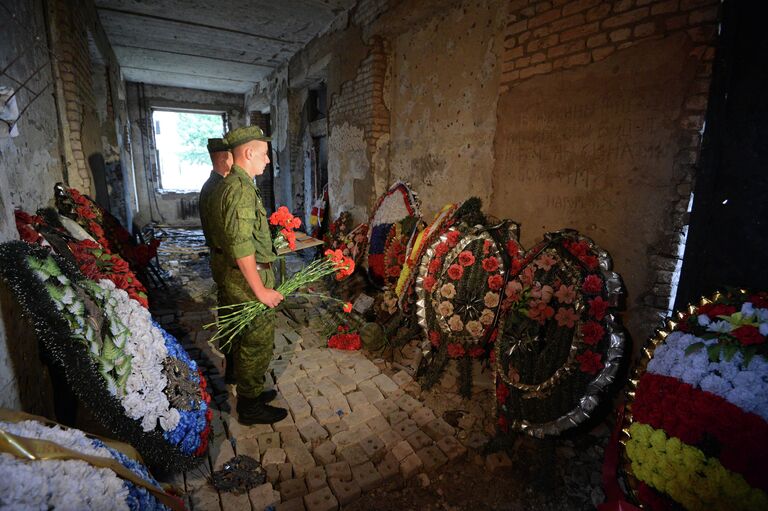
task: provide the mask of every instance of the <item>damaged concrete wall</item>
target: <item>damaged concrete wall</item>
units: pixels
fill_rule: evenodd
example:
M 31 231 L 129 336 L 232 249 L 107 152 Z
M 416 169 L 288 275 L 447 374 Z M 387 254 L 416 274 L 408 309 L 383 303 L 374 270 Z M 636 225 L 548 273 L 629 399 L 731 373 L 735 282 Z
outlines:
M 130 179 L 136 183 L 135 196 L 131 196 L 131 201 L 139 205 L 135 213 L 135 224 L 140 226 L 152 221 L 166 225 L 183 226 L 200 226 L 197 208 L 198 192 L 188 193 L 167 192 L 160 190 L 159 174 L 151 120 L 153 108 L 179 110 L 211 112 L 224 112 L 228 113 L 231 129 L 245 125 L 243 110 L 244 100 L 243 95 L 226 93 L 133 83 L 126 83 L 128 102 L 128 114 L 130 119 L 133 163 Z
M 430 219 L 445 203 L 461 201 L 470 196 L 478 196 L 487 207 L 491 196 L 491 169 L 494 163 L 493 140 L 496 127 L 496 108 L 499 74 L 497 60 L 502 46 L 506 1 L 459 2 L 392 40 L 391 110 L 389 175 L 377 176 L 376 193 L 381 193 L 386 185 L 397 179 L 408 180 L 424 200 L 422 213 Z
M 29 90 L 20 90 L 15 97 L 19 110 L 26 109 L 17 125 L 18 136 L 7 137 L 7 124 L 1 121 L 0 132 L 0 242 L 18 239 L 13 212 L 16 207 L 32 213 L 39 208 L 52 204 L 54 183 L 64 179 L 60 154 L 56 104 L 53 95 L 54 85 L 49 54 L 46 50 L 47 35 L 42 2 L 13 1 L 4 3 L 16 16 L 15 21 L 7 17 L 3 23 L 3 43 L 0 47 L 0 69 L 5 69 L 5 73 L 0 75 L 0 87 L 18 88 L 19 83 L 33 76 L 27 84 Z M 0 407 L 27 410 L 34 413 L 50 412 L 50 390 L 40 383 L 44 369 L 37 355 L 37 344 L 28 325 L 20 321 L 20 310 L 4 285 L 0 284 Z M 40 91 L 39 97 L 33 98 Z
M 512 2 L 508 18 L 495 140 L 495 162 L 490 212 L 522 223 L 522 242 L 527 247 L 549 230 L 576 228 L 613 254 L 614 267 L 624 279 L 628 295 L 625 321 L 637 350 L 667 312 L 674 285 L 674 271 L 679 259 L 680 236 L 688 221 L 687 215 L 707 100 L 717 16 L 717 1 L 649 2 L 606 2 L 583 0 L 552 8 L 549 2 Z

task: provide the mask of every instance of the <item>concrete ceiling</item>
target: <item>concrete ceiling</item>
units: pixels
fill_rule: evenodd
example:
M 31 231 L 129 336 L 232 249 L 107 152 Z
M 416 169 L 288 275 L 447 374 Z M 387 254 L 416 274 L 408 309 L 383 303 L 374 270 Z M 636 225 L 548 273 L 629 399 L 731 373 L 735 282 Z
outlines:
M 336 17 L 353 6 L 356 0 L 184 0 L 95 0 L 99 16 L 117 56 L 126 80 L 130 81 L 226 92 L 245 93 L 251 86 L 287 60 L 313 38 L 329 26 Z

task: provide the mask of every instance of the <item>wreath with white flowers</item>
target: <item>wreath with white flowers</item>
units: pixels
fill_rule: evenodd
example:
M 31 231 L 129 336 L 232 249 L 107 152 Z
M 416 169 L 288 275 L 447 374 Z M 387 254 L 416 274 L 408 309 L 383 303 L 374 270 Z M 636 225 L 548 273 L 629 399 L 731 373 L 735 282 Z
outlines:
M 196 365 L 173 337 L 155 324 L 147 310 L 108 280 L 95 282 L 85 278 L 64 259 L 46 249 L 21 242 L 10 242 L 0 245 L 0 274 L 10 287 L 32 324 L 48 358 L 63 368 L 67 380 L 80 400 L 88 407 L 98 421 L 119 438 L 133 444 L 149 462 L 174 470 L 190 467 L 198 462 L 206 451 L 211 419 L 205 381 Z
M 627 396 L 628 404 L 623 426 L 624 466 L 633 495 L 644 506 L 654 509 L 768 509 L 768 293 L 750 293 L 744 289 L 717 293 L 680 312 L 646 344 L 643 357 L 636 369 Z
M 100 511 L 107 509 L 138 511 L 169 510 L 163 501 L 177 509 L 184 509 L 181 501 L 164 493 L 157 482 L 142 463 L 118 449 L 117 445 L 88 437 L 80 430 L 45 424 L 25 414 L 0 409 L 4 416 L 22 420 L 0 420 L 0 430 L 7 439 L 14 439 L 17 443 L 0 445 L 0 509 L 71 509 Z M 51 454 L 69 451 L 69 459 L 55 459 Z M 22 453 L 15 447 L 21 443 L 35 451 Z M 29 459 L 30 454 L 38 459 Z

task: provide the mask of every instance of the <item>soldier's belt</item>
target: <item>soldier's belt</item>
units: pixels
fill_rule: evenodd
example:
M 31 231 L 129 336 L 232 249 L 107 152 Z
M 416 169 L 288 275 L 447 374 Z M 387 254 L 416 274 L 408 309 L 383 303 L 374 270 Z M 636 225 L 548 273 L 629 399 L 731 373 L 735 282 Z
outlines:
M 263 263 L 257 262 L 256 265 L 257 270 L 271 270 L 271 263 Z M 239 266 L 236 264 L 231 267 L 234 268 L 239 269 Z

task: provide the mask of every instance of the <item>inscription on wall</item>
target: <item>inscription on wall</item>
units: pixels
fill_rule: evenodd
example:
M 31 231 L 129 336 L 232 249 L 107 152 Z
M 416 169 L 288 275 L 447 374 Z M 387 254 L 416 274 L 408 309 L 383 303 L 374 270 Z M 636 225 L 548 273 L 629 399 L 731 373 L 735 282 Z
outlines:
M 682 148 L 685 134 L 678 128 L 688 89 L 694 78 L 696 60 L 690 56 L 691 46 L 686 35 L 677 36 L 642 44 L 617 53 L 605 60 L 587 67 L 537 77 L 512 88 L 499 98 L 492 208 L 493 214 L 522 222 L 522 242 L 529 246 L 545 232 L 567 228 L 579 229 L 612 253 L 615 268 L 623 275 L 632 300 L 642 294 L 648 272 L 648 256 L 663 237 L 668 237 L 670 211 L 678 196 L 676 188 L 683 172 L 676 171 L 675 159 Z

